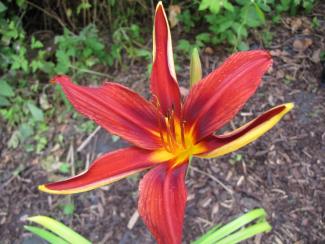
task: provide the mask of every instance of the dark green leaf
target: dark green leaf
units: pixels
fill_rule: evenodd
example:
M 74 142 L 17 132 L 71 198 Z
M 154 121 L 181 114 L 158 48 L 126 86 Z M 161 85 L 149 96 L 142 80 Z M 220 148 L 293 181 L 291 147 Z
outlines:
M 240 51 L 244 51 L 249 50 L 249 48 L 248 44 L 244 42 L 240 42 L 238 46 L 238 48 Z
M 0 107 L 5 107 L 10 105 L 10 103 L 5 97 L 1 96 L 0 97 Z
M 242 21 L 248 25 L 250 27 L 256 27 L 260 26 L 265 23 L 265 18 L 263 13 L 260 9 L 256 4 L 249 4 L 242 8 L 241 15 Z
M 235 12 L 233 11 L 235 10 L 233 5 L 229 2 L 228 1 L 224 1 L 223 5 L 225 9 L 231 12 Z
M 24 123 L 19 126 L 19 131 L 21 140 L 23 141 L 29 138 L 33 133 L 34 132 L 32 127 L 26 123 Z
M 1 13 L 7 10 L 7 8 L 2 2 L 1 0 L 0 3 L 0 13 Z
M 10 85 L 4 80 L 0 80 L 0 96 L 10 97 L 14 96 L 14 92 Z
M 28 108 L 32 115 L 35 121 L 42 121 L 44 120 L 44 116 L 43 111 L 33 104 L 34 103 L 28 102 L 27 104 Z
M 33 36 L 32 35 L 31 44 L 31 48 L 34 49 L 42 48 L 43 46 L 43 44 Z

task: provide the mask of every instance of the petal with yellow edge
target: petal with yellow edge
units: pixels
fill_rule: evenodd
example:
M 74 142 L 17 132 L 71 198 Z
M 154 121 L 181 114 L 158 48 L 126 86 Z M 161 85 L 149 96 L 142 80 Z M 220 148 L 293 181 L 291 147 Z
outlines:
M 150 83 L 151 90 L 154 96 L 154 100 L 159 99 L 153 102 L 158 102 L 162 112 L 165 116 L 173 110 L 178 116 L 180 113 L 180 92 L 177 81 L 175 72 L 173 55 L 172 46 L 171 35 L 168 22 L 163 6 L 161 2 L 159 2 L 156 8 L 156 12 L 155 16 L 153 34 L 153 63 L 151 77 L 151 85 Z
M 171 167 L 166 164 L 162 164 L 148 172 L 140 182 L 139 191 L 139 200 L 138 207 L 139 213 L 143 220 L 159 244 L 181 244 L 185 205 L 187 197 L 187 192 L 185 184 L 185 176 L 188 162 L 176 167 Z
M 267 51 L 259 50 L 239 52 L 230 57 L 218 68 L 193 86 L 185 102 L 184 109 L 184 119 L 196 135 L 197 142 L 199 141 L 212 133 L 230 121 L 246 102 L 255 92 L 260 83 L 262 77 L 272 63 L 272 59 L 270 55 Z
M 287 113 L 294 107 L 294 103 L 287 103 L 276 107 L 269 110 L 250 122 L 232 132 L 222 135 L 218 135 L 216 136 L 212 135 L 204 139 L 200 144 L 208 150 L 203 153 L 195 156 L 203 158 L 209 158 L 218 157 L 232 152 L 239 149 L 248 144 L 256 140 L 265 133 L 278 123 L 283 116 Z
M 157 113 L 157 109 L 138 94 L 123 86 L 117 83 L 107 82 L 103 85 L 99 87 L 87 87 L 74 84 L 68 76 L 60 75 L 62 76 L 56 76 L 51 80 L 60 85 L 68 99 L 78 112 L 79 112 L 93 120 L 99 125 L 108 131 L 119 136 L 128 141 L 142 148 L 149 149 L 161 148 L 161 143 L 159 133 L 159 126 Z
M 39 190 L 53 194 L 70 194 L 83 192 L 91 190 L 111 183 L 157 165 L 158 162 L 162 162 L 166 159 L 163 158 L 152 157 L 153 151 L 146 150 L 134 147 L 129 147 L 105 154 L 94 161 L 88 170 L 78 175 L 62 181 L 47 184 L 39 186 Z M 155 158 L 156 162 L 151 160 Z

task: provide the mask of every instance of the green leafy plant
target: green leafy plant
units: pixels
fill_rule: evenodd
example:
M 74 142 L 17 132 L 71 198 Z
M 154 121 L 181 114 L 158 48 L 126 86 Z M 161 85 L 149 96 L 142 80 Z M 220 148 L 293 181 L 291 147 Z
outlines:
M 34 216 L 27 219 L 34 223 L 41 225 L 43 228 L 32 226 L 24 226 L 25 229 L 31 232 L 45 240 L 50 243 L 57 244 L 66 244 L 71 243 L 86 244 L 90 244 L 91 242 L 73 230 L 62 223 L 51 218 L 46 216 Z M 42 229 L 44 228 L 49 230 Z
M 186 6 L 184 11 L 177 16 L 186 34 L 192 32 L 195 26 L 207 26 L 207 31 L 205 28 L 203 39 L 197 35 L 196 41 L 192 43 L 182 39 L 178 46 L 179 51 L 189 53 L 194 46 L 200 48 L 206 44 L 215 45 L 224 44 L 228 44 L 238 50 L 246 50 L 250 48 L 247 43 L 247 39 L 251 30 L 260 28 L 266 25 L 271 25 L 266 21 L 271 19 L 275 23 L 279 22 L 282 14 L 287 12 L 291 15 L 296 15 L 300 9 L 309 13 L 314 6 L 315 0 L 282 0 L 278 1 L 272 0 L 253 0 L 255 1 L 239 0 L 232 1 L 228 0 L 202 0 L 198 2 L 191 2 Z M 269 45 L 272 38 L 270 32 L 266 31 L 262 33 L 262 39 L 265 45 Z M 196 15 L 197 10 L 202 11 L 201 17 Z
M 298 10 L 301 9 L 305 10 L 306 12 L 310 12 L 312 9 L 315 3 L 315 0 L 281 0 L 280 2 L 276 4 L 275 1 L 268 1 L 273 5 L 271 6 L 275 6 L 276 12 L 278 14 L 276 17 L 276 21 L 279 17 L 279 13 L 280 14 L 284 12 L 288 12 L 291 15 L 296 15 Z
M 57 62 L 53 72 L 60 73 L 65 73 L 69 72 L 71 68 L 75 69 L 82 72 L 83 69 L 87 69 L 92 67 L 97 64 L 104 64 L 108 65 L 112 64 L 112 58 L 106 50 L 102 40 L 98 35 L 98 31 L 95 25 L 90 25 L 81 30 L 78 36 L 65 29 L 64 34 L 55 38 L 55 42 L 57 46 L 57 50 L 55 55 Z
M 272 228 L 266 220 L 266 214 L 265 210 L 261 209 L 255 209 L 238 218 L 223 226 L 218 225 L 212 228 L 212 229 L 195 241 L 194 240 L 193 244 L 209 244 L 213 243 L 218 244 L 234 244 L 247 239 L 258 234 L 265 232 L 269 232 Z
M 13 90 L 11 86 L 4 80 L 0 80 L 0 108 L 2 107 L 9 106 L 11 101 L 7 100 L 15 95 Z
M 239 217 L 227 224 L 223 226 L 221 224 L 217 225 L 210 230 L 191 244 L 209 244 L 213 243 L 218 244 L 234 244 L 265 232 L 269 232 L 272 228 L 266 219 L 266 212 L 262 209 L 255 209 Z M 40 225 L 48 230 L 43 229 L 39 227 L 29 226 L 24 226 L 25 229 L 34 234 L 51 243 L 70 243 L 87 244 L 91 242 L 62 223 L 45 216 L 36 216 L 28 218 L 28 220 Z
M 229 4 L 223 5 L 224 9 L 216 8 L 211 8 L 211 4 L 209 7 L 211 13 L 206 15 L 205 18 L 209 25 L 209 31 L 213 34 L 210 39 L 213 44 L 217 44 L 221 43 L 225 41 L 237 48 L 241 50 L 248 50 L 248 45 L 244 41 L 248 36 L 248 28 L 256 28 L 261 26 L 265 24 L 265 16 L 258 3 L 254 1 L 237 1 L 238 5 L 235 7 L 225 0 L 224 2 Z M 200 5 L 200 10 L 206 9 L 201 7 L 203 5 Z

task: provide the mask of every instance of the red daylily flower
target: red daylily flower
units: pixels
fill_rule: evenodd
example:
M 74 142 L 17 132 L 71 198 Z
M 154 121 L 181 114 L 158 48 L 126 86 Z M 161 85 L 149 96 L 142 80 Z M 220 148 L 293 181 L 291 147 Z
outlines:
M 252 96 L 259 85 L 263 75 L 271 65 L 272 59 L 268 52 L 260 50 L 240 52 L 233 55 L 220 67 L 193 86 L 188 96 L 182 101 L 174 67 L 170 30 L 163 6 L 159 3 L 156 10 L 153 34 L 153 64 L 151 78 L 151 91 L 153 95 L 153 99 L 150 103 L 124 86 L 109 82 L 98 88 L 91 88 L 75 85 L 68 76 L 56 76 L 52 80 L 62 86 L 64 92 L 69 100 L 78 111 L 93 120 L 102 127 L 111 133 L 118 135 L 134 145 L 129 147 L 105 154 L 94 161 L 87 171 L 65 180 L 38 186 L 41 191 L 56 194 L 69 194 L 82 192 L 94 189 L 121 179 L 141 171 L 152 168 L 140 182 L 138 210 L 143 220 L 153 235 L 159 243 L 181 243 L 184 212 L 187 194 L 184 180 L 190 157 L 195 156 L 201 158 L 217 157 L 234 151 L 257 139 L 271 128 L 289 111 L 294 107 L 292 103 L 283 104 L 269 110 L 258 117 L 254 120 L 232 132 L 221 135 L 214 135 L 215 131 L 230 121 L 246 102 Z

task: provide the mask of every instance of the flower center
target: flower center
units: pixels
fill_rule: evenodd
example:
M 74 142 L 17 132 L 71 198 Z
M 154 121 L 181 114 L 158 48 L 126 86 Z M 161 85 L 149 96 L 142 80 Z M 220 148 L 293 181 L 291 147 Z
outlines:
M 169 111 L 168 111 L 167 115 L 161 116 L 159 102 L 156 101 L 157 116 L 159 123 L 159 132 L 161 141 L 164 148 L 165 149 L 160 152 L 167 157 L 172 158 L 172 165 L 175 166 L 187 161 L 196 151 L 195 140 L 191 133 L 187 131 L 185 126 L 187 122 L 182 119 L 182 113 L 180 116 L 176 116 L 173 108 Z
M 179 164 L 185 161 L 193 154 L 194 145 L 194 139 L 191 134 L 185 131 L 185 121 L 183 121 L 174 116 L 173 112 L 164 117 L 160 129 L 160 135 L 162 143 L 166 151 L 174 155 L 175 159 L 173 164 Z
M 168 115 L 161 120 L 160 121 L 160 137 L 163 145 L 168 152 L 175 153 L 180 150 L 186 150 L 186 149 L 188 145 L 189 141 L 187 137 L 185 137 L 185 122 L 175 118 L 174 113 L 172 110 Z

